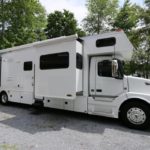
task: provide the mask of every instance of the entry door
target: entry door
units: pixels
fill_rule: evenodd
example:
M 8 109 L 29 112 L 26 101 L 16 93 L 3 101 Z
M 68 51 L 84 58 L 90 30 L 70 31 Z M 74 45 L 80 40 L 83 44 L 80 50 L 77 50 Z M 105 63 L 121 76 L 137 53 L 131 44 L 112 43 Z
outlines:
M 96 69 L 95 76 L 96 77 L 95 84 L 95 95 L 96 97 L 107 98 L 112 99 L 120 95 L 123 91 L 123 80 L 121 79 L 116 79 L 112 77 L 112 71 L 111 62 L 111 58 L 107 57 L 102 57 L 104 58 L 96 58 L 95 65 L 96 65 L 95 68 Z
M 34 80 L 34 65 L 32 61 L 25 61 L 23 64 L 22 69 L 23 73 L 22 71 L 21 82 L 21 84 L 20 82 L 22 89 L 20 92 L 21 103 L 30 104 L 34 103 L 33 102 L 33 96 Z
M 3 86 L 5 87 L 9 87 L 10 93 L 9 101 L 18 102 L 20 103 L 20 91 L 22 90 L 21 77 L 21 71 L 22 65 L 20 61 L 16 61 L 12 59 L 8 59 L 7 61 L 3 61 L 3 65 L 5 69 L 3 69 L 2 79 L 6 79 L 5 78 L 7 79 L 2 81 L 3 82 Z

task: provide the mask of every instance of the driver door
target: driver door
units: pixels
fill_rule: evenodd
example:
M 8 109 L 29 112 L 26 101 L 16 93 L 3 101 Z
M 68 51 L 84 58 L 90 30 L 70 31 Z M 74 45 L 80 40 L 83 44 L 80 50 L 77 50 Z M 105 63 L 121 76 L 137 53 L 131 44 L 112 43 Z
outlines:
M 123 93 L 123 79 L 117 79 L 112 77 L 112 58 L 106 57 L 102 58 L 96 58 L 95 65 L 95 98 L 98 99 L 102 99 L 106 98 L 107 100 L 111 100 L 119 96 L 119 95 Z

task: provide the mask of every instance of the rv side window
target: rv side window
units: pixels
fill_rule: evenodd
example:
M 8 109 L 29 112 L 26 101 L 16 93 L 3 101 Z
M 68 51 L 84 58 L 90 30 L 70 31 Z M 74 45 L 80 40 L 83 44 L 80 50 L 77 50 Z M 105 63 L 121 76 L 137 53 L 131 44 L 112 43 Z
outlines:
M 96 47 L 101 47 L 114 46 L 116 43 L 116 38 L 112 37 L 111 38 L 99 39 L 96 41 Z
M 44 70 L 51 69 L 57 69 L 68 68 L 69 66 L 69 54 L 68 52 L 64 52 L 62 53 L 57 53 L 53 54 L 43 55 L 40 57 L 40 69 Z
M 82 63 L 83 59 L 82 60 L 82 55 L 78 53 L 76 55 L 76 68 L 81 69 L 82 69 L 82 65 L 83 67 Z
M 98 62 L 98 74 L 99 76 L 108 77 L 112 77 L 112 62 L 108 60 L 103 60 L 105 61 Z
M 30 61 L 26 62 L 24 62 L 24 71 L 31 71 L 32 69 L 32 62 Z

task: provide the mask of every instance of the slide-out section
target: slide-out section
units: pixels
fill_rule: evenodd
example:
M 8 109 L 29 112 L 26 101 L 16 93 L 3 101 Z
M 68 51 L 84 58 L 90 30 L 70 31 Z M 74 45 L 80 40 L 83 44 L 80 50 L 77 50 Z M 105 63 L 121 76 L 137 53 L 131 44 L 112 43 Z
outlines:
M 66 39 L 68 40 L 61 41 L 54 43 L 53 42 L 46 45 L 41 46 L 37 47 L 36 51 L 38 56 L 36 60 L 35 71 L 35 97 L 39 99 L 48 98 L 72 99 L 76 99 L 76 93 L 80 90 L 81 92 L 83 86 L 79 83 L 76 82 L 81 82 L 81 84 L 82 84 L 81 77 L 76 78 L 81 74 L 79 70 L 77 74 L 76 67 L 77 64 L 76 61 L 77 57 L 77 53 L 76 48 L 81 49 L 81 46 L 77 46 L 77 42 L 79 44 L 76 40 L 77 39 Z M 79 53 L 81 54 L 81 52 L 79 49 Z

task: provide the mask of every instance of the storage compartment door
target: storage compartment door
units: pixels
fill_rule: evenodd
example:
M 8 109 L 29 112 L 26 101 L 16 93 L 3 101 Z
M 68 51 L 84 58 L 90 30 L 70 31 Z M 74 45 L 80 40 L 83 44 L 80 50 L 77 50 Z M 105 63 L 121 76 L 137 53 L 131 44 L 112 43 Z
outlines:
M 36 64 L 35 79 L 35 94 L 36 98 L 42 99 L 44 97 L 52 98 L 69 99 L 75 99 L 76 97 L 76 55 L 75 48 L 64 48 L 68 50 L 62 51 L 61 48 L 62 50 L 61 46 L 59 51 L 59 48 L 53 48 L 58 51 L 56 52 L 50 51 L 46 54 L 41 54 L 39 57 L 39 63 Z

